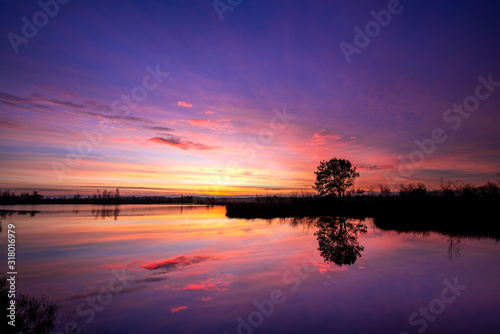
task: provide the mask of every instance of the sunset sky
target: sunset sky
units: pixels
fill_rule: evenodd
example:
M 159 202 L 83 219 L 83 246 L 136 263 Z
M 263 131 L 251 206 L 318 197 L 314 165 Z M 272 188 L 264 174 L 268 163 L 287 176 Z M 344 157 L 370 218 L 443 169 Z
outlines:
M 361 174 L 356 186 L 367 190 L 380 184 L 398 185 L 402 182 L 424 182 L 429 187 L 438 187 L 440 178 L 477 184 L 495 179 L 500 171 L 500 1 L 445 1 L 307 1 L 213 0 L 127 1 L 47 1 L 46 14 L 36 1 L 6 1 L 0 7 L 0 188 L 18 192 L 38 190 L 45 195 L 92 193 L 98 188 L 119 188 L 123 194 L 271 194 L 311 191 L 318 162 L 335 157 L 349 159 Z

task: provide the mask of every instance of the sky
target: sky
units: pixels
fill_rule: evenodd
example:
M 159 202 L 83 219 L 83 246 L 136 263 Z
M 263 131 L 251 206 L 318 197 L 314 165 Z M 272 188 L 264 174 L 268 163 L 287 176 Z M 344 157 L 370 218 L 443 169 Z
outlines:
M 97 188 L 120 189 L 122 194 L 200 194 L 221 195 L 311 193 L 318 162 L 336 157 L 350 160 L 360 174 L 355 186 L 367 190 L 382 183 L 396 189 L 400 183 L 423 182 L 430 188 L 439 188 L 440 179 L 478 184 L 497 178 L 500 171 L 500 26 L 498 1 L 280 1 L 225 0 L 111 1 L 42 0 L 38 1 L 2 1 L 0 15 L 0 188 L 18 192 L 36 190 L 45 195 L 94 193 Z

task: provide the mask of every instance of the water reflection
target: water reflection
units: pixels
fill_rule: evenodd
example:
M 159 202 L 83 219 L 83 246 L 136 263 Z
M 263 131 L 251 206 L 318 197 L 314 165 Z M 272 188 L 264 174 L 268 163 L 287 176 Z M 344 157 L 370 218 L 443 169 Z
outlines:
M 326 263 L 333 263 L 338 266 L 354 264 L 364 250 L 363 246 L 359 245 L 358 236 L 365 234 L 367 231 L 367 227 L 361 220 L 343 217 L 320 216 L 322 217 L 293 217 L 279 219 L 283 223 L 287 223 L 291 226 L 295 227 L 299 226 L 303 226 L 309 229 L 315 229 L 314 235 L 316 236 L 318 243 L 318 250 Z
M 8 224 L 15 223 L 20 248 L 17 254 L 22 261 L 22 275 L 18 276 L 18 291 L 40 299 L 42 293 L 59 305 L 64 320 L 55 327 L 62 332 L 70 320 L 75 322 L 84 334 L 109 329 L 109 333 L 164 333 L 166 328 L 169 333 L 251 333 L 246 328 L 240 329 L 239 317 L 253 321 L 261 304 L 270 309 L 268 301 L 274 291 L 282 292 L 286 300 L 281 304 L 273 304 L 274 313 L 268 317 L 264 314 L 262 324 L 253 333 L 357 333 L 366 332 L 397 333 L 406 328 L 409 333 L 408 316 L 440 295 L 443 280 L 458 277 L 460 283 L 471 287 L 432 324 L 433 331 L 458 333 L 464 324 L 455 324 L 454 318 L 464 319 L 463 314 L 471 314 L 469 320 L 482 334 L 497 323 L 492 311 L 497 308 L 499 297 L 498 289 L 500 245 L 493 240 L 464 238 L 430 232 L 385 231 L 374 225 L 373 219 L 359 220 L 342 217 L 286 218 L 269 221 L 225 218 L 225 207 L 154 205 L 119 205 L 115 215 L 115 206 L 88 205 L 62 206 L 17 206 L 15 210 L 42 210 L 34 216 L 12 214 L 3 221 L 3 231 L 0 235 L 0 245 L 6 245 Z M 454 258 L 450 264 L 446 252 Z M 467 248 L 463 247 L 462 239 L 467 241 Z
M 367 226 L 357 220 L 349 219 L 342 217 L 328 217 L 324 216 L 318 218 L 316 225 L 318 229 L 315 233 L 317 238 L 319 247 L 318 249 L 326 262 L 332 262 L 339 266 L 346 265 L 351 265 L 355 263 L 358 257 L 361 257 L 361 253 L 365 248 L 359 245 L 358 236 L 367 233 Z
M 21 215 L 25 216 L 28 215 L 31 217 L 33 217 L 38 213 L 41 211 L 20 210 L 0 210 L 0 219 L 5 219 L 14 215 L 14 214 Z
M 268 224 L 275 222 L 282 224 L 287 224 L 293 227 L 303 227 L 307 230 L 313 230 L 318 242 L 320 252 L 326 263 L 333 263 L 339 266 L 354 264 L 364 250 L 363 246 L 359 245 L 358 237 L 367 232 L 367 225 L 358 219 L 343 217 L 322 216 L 320 217 L 286 217 L 267 219 Z M 392 226 L 388 226 L 381 224 L 380 220 L 375 220 L 375 226 L 382 231 L 396 231 L 397 233 L 410 234 L 416 237 L 429 237 L 436 233 L 441 235 L 443 239 L 448 242 L 447 256 L 450 262 L 455 258 L 459 258 L 466 240 L 476 240 L 493 239 L 497 244 L 500 240 L 498 233 L 490 231 L 486 232 L 477 230 L 477 226 L 470 226 L 470 230 L 464 232 L 462 225 L 456 228 L 450 227 L 445 224 L 447 228 L 445 231 L 436 231 L 424 228 L 416 229 L 415 226 L 406 224 L 398 227 Z
M 92 210 L 91 213 L 95 218 L 96 219 L 101 218 L 99 219 L 104 219 L 113 217 L 116 221 L 120 213 L 120 210 L 118 206 L 116 206 L 112 209 L 105 208 L 94 210 Z M 77 210 L 75 214 L 79 214 Z
M 449 244 L 448 251 L 448 256 L 450 263 L 452 260 L 453 256 L 458 257 L 460 257 L 460 251 L 464 242 L 464 238 L 459 236 L 450 236 L 448 239 Z

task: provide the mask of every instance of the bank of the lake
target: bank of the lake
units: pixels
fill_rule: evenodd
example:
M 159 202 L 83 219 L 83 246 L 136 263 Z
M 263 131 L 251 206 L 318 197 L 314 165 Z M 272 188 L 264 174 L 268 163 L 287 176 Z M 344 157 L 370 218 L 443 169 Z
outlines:
M 451 235 L 478 236 L 488 236 L 500 239 L 500 218 L 498 211 L 500 204 L 500 196 L 485 196 L 477 197 L 457 196 L 425 195 L 423 196 L 367 196 L 337 197 L 306 197 L 272 198 L 265 201 L 259 201 L 230 203 L 226 205 L 226 215 L 231 218 L 239 218 L 252 219 L 256 218 L 301 217 L 338 216 L 353 218 L 373 218 L 376 226 L 383 229 L 420 232 L 435 231 Z

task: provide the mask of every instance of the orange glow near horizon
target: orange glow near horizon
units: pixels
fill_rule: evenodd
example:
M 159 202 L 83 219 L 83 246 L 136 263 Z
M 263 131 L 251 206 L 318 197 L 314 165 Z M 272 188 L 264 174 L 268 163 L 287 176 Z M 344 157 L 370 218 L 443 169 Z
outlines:
M 244 19 L 230 29 L 196 4 L 176 6 L 158 0 L 147 7 L 132 1 L 126 5 L 108 4 L 102 6 L 111 14 L 104 21 L 86 4 L 72 4 L 73 11 L 46 36 L 52 44 L 19 42 L 20 56 L 6 43 L 0 68 L 0 189 L 18 193 L 36 190 L 46 196 L 91 194 L 98 189 L 120 189 L 124 195 L 267 195 L 311 192 L 316 168 L 322 160 L 337 158 L 349 160 L 361 172 L 355 186 L 367 191 L 382 184 L 398 188 L 401 183 L 423 182 L 429 188 L 439 188 L 440 179 L 482 185 L 498 177 L 500 162 L 498 139 L 500 91 L 497 87 L 500 77 L 496 71 L 498 58 L 491 48 L 497 42 L 490 31 L 496 31 L 495 5 L 479 6 L 460 5 L 453 9 L 460 13 L 475 12 L 471 31 L 465 34 L 455 20 L 463 14 L 434 18 L 433 24 L 456 31 L 470 47 L 465 49 L 459 44 L 450 45 L 447 36 L 419 29 L 409 20 L 400 22 L 402 34 L 388 33 L 386 38 L 377 40 L 378 48 L 350 56 L 355 65 L 350 64 L 336 45 L 352 33 L 352 22 L 363 20 L 360 14 L 371 11 L 348 2 L 338 5 L 326 2 L 305 14 L 297 3 L 286 2 L 269 10 L 285 9 L 291 13 L 281 20 L 272 20 L 273 15 L 258 18 L 267 29 L 253 29 L 253 11 L 241 11 Z M 12 2 L 4 12 L 4 31 L 13 31 L 28 9 L 20 3 Z M 469 96 L 478 101 L 474 111 L 458 113 L 454 105 L 466 105 Z M 434 47 L 439 59 L 428 56 L 430 42 Z M 307 17 L 299 30 L 295 29 L 297 17 Z M 440 128 L 444 136 L 436 141 L 431 134 Z M 423 12 L 413 12 L 422 22 L 429 19 Z M 148 30 L 146 34 L 137 34 L 137 27 Z M 414 45 L 400 36 L 412 36 Z M 332 43 L 332 32 L 337 32 L 336 43 Z M 169 41 L 162 44 L 168 30 Z
M 1 188 L 17 192 L 38 190 L 42 195 L 90 195 L 98 189 L 120 189 L 123 195 L 255 195 L 311 193 L 315 178 L 314 172 L 320 161 L 336 157 L 349 159 L 362 175 L 356 182 L 356 187 L 365 190 L 378 189 L 378 184 L 388 184 L 387 173 L 396 174 L 395 186 L 401 183 L 422 182 L 429 188 L 439 188 L 439 177 L 427 175 L 429 170 L 436 171 L 454 168 L 470 175 L 478 175 L 465 181 L 483 185 L 488 180 L 479 175 L 496 176 L 496 166 L 463 161 L 474 161 L 478 155 L 495 154 L 494 150 L 432 156 L 426 159 L 425 163 L 416 167 L 409 177 L 402 177 L 397 173 L 401 167 L 400 162 L 384 148 L 370 148 L 369 143 L 360 137 L 311 130 L 300 125 L 303 120 L 294 118 L 284 125 L 275 122 L 272 111 L 260 111 L 261 118 L 249 120 L 236 115 L 220 118 L 216 112 L 202 113 L 209 119 L 200 119 L 197 111 L 195 117 L 187 118 L 180 114 L 176 121 L 162 122 L 155 126 L 131 127 L 123 128 L 119 123 L 100 139 L 89 154 L 75 154 L 77 149 L 85 150 L 88 142 L 81 129 L 66 129 L 56 136 L 46 137 L 46 132 L 34 132 L 26 135 L 24 139 L 47 146 L 51 153 L 26 155 L 12 152 L 0 165 L 2 175 L 0 182 Z M 6 140 L 16 134 L 8 128 L 0 137 Z M 183 126 L 183 130 L 170 133 L 162 133 L 179 124 Z M 98 129 L 95 123 L 89 122 L 88 126 L 91 132 Z M 152 114 L 161 112 L 156 108 L 152 108 Z M 61 147 L 66 147 L 65 151 L 59 152 Z M 297 113 L 290 108 L 289 114 Z M 151 128 L 158 133 L 151 134 Z

